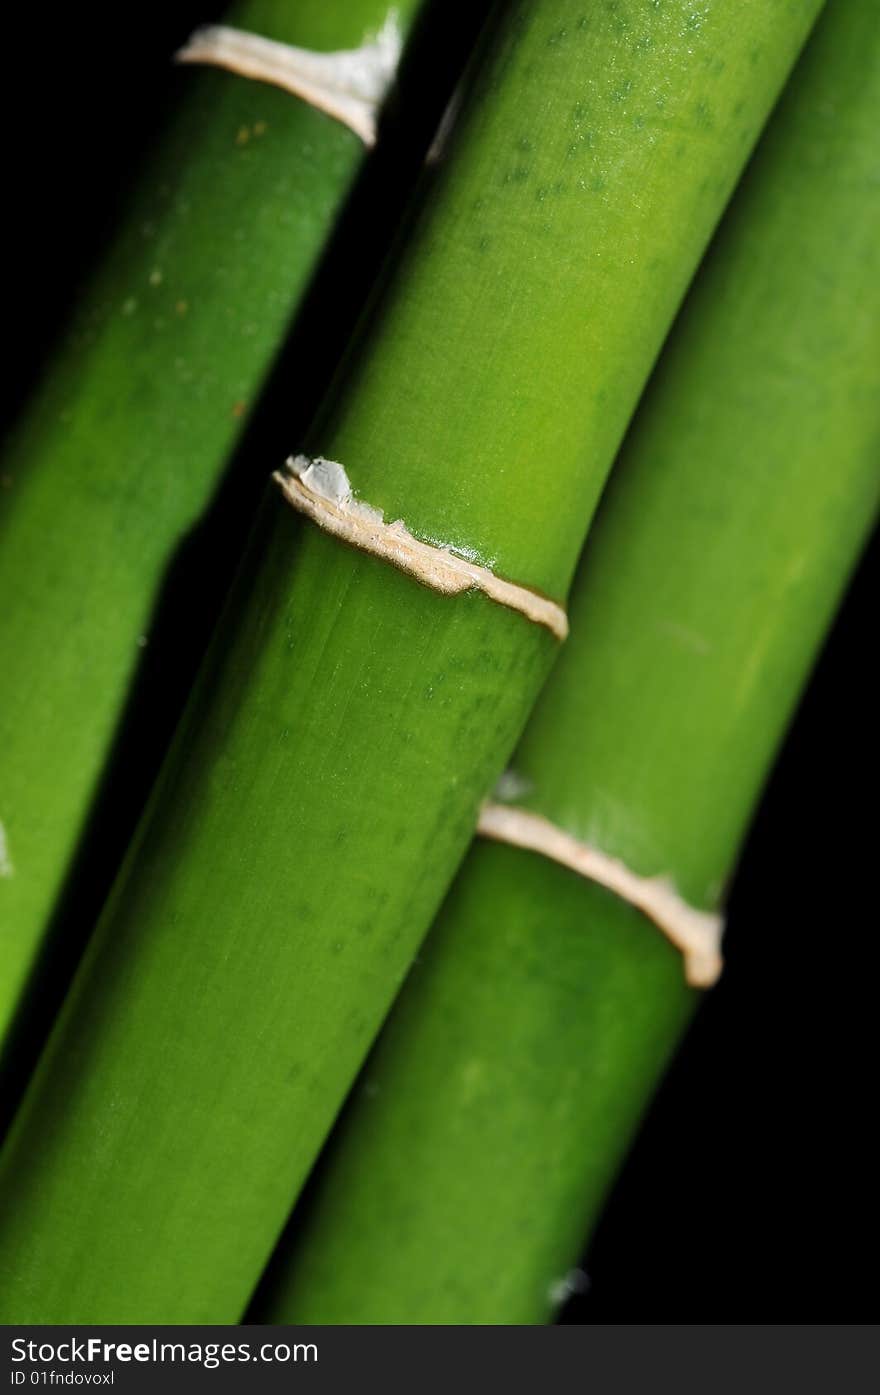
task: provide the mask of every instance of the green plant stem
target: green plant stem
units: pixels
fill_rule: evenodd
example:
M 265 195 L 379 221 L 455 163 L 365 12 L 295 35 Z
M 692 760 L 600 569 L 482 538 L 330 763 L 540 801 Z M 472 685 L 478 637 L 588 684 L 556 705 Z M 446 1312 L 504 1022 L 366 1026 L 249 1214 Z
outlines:
M 513 767 L 532 792 L 519 802 L 647 875 L 666 874 L 698 906 L 717 905 L 766 773 L 876 510 L 880 483 L 877 365 L 880 360 L 880 187 L 876 179 L 876 132 L 880 109 L 880 38 L 874 6 L 838 0 L 821 20 L 696 282 L 625 445 L 588 543 L 572 600 L 572 636 L 526 730 Z M 520 1323 L 546 1320 L 558 1295 L 557 1282 L 575 1261 L 652 1087 L 693 1007 L 678 952 L 632 906 L 538 855 L 477 840 L 344 1115 L 311 1198 L 254 1309 L 255 1321 L 307 1323 Z
M 479 800 L 507 757 L 558 646 L 548 630 L 474 592 L 447 598 L 306 524 L 272 496 L 152 804 L 3 1155 L 3 1184 L 9 1203 L 0 1233 L 1 1313 L 18 1321 L 227 1321 L 240 1315 L 301 1183 L 469 840 Z M 731 185 L 809 27 L 816 4 L 714 6 L 694 28 L 687 4 L 599 11 L 585 23 L 574 0 L 508 6 L 466 100 L 443 168 L 312 445 L 345 466 L 358 493 L 422 538 L 450 544 L 516 582 L 564 599 L 588 518 L 648 370 Z
M 363 162 L 363 144 L 349 129 L 281 90 L 225 72 L 185 70 L 181 106 L 136 189 L 107 262 L 83 295 L 77 316 L 4 450 L 0 496 L 0 831 L 0 1042 L 5 1034 L 68 871 L 151 630 L 152 616 L 166 569 L 214 496 L 270 364 L 303 297 L 337 213 Z M 356 46 L 387 17 L 386 0 L 248 0 L 231 8 L 229 22 L 301 46 L 332 49 Z M 397 8 L 405 21 L 416 7 L 409 0 Z

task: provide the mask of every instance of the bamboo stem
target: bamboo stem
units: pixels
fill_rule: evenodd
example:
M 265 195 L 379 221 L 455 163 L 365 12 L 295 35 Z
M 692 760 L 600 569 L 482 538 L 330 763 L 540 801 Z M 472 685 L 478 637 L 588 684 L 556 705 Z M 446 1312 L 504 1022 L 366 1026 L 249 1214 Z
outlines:
M 330 229 L 362 166 L 363 147 L 353 134 L 291 96 L 226 73 L 187 73 L 180 108 L 135 191 L 106 264 L 82 296 L 79 312 L 4 451 L 0 497 L 0 749 L 3 761 L 0 826 L 7 853 L 0 876 L 0 1043 L 36 963 L 136 681 L 153 660 L 154 618 L 168 572 L 183 567 L 229 473 L 230 460 L 293 314 L 301 306 Z M 382 26 L 388 11 L 384 1 L 246 0 L 230 10 L 235 22 L 305 45 L 346 48 Z M 197 652 L 211 597 L 205 589 L 185 631 Z M 232 572 L 234 548 L 211 569 L 220 596 Z M 150 703 L 160 705 L 171 678 L 154 685 Z M 414 0 L 397 7 L 403 24 L 415 10 Z
M 647 876 L 664 873 L 698 906 L 717 907 L 765 775 L 877 508 L 880 332 L 880 194 L 874 160 L 880 100 L 880 34 L 872 8 L 849 0 L 829 7 L 790 84 L 692 291 L 624 447 L 585 552 L 571 603 L 572 637 L 542 696 L 514 760 L 521 806 Z M 251 1314 L 256 1321 L 307 1323 L 531 1323 L 548 1319 L 654 1084 L 692 1009 L 676 952 L 632 905 L 537 853 L 477 840 L 331 1142 L 308 1207 L 279 1253 Z
M 276 492 L 252 545 L 150 809 L 2 1157 L 3 1184 L 10 1203 L 0 1229 L 0 1259 L 9 1278 L 0 1314 L 57 1321 L 224 1321 L 239 1316 L 321 1141 L 468 843 L 480 799 L 504 763 L 559 645 L 548 629 L 474 591 L 444 596 L 298 518 Z M 432 189 L 306 450 L 342 465 L 356 495 L 419 538 L 563 604 L 585 528 L 637 396 L 720 210 L 816 11 L 813 3 L 719 7 L 695 30 L 685 3 L 652 7 L 631 19 L 609 8 L 584 25 L 576 0 L 507 5 L 463 104 Z

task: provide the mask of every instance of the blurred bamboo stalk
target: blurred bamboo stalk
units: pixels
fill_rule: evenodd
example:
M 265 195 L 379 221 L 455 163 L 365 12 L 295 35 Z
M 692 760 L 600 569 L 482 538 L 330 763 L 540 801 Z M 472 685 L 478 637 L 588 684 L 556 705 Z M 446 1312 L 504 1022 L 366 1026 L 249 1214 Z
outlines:
M 0 492 L 0 816 L 0 1044 L 32 970 L 100 783 L 115 734 L 143 663 L 163 579 L 186 549 L 213 502 L 271 363 L 301 303 L 336 217 L 363 163 L 364 145 L 352 131 L 283 91 L 224 72 L 185 72 L 179 109 L 137 186 L 108 259 L 82 296 L 77 316 L 19 421 L 0 461 L 4 487 Z M 234 24 L 289 42 L 330 49 L 353 48 L 388 21 L 388 0 L 244 0 L 229 12 Z M 212 563 L 214 585 L 222 589 L 234 563 Z M 396 6 L 399 24 L 409 24 L 417 0 Z M 194 648 L 203 636 L 194 620 L 189 627 Z M 185 611 L 192 599 L 177 595 L 174 607 Z M 174 663 L 165 655 L 162 685 Z M 211 608 L 205 587 L 198 604 Z

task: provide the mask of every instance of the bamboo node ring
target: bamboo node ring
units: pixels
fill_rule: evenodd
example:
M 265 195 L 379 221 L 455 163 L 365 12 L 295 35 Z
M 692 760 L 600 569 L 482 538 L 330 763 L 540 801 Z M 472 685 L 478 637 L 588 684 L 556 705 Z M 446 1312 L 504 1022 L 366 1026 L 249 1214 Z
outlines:
M 379 33 L 365 39 L 358 49 L 324 52 L 309 50 L 224 25 L 200 26 L 174 56 L 176 62 L 217 67 L 286 90 L 349 127 L 368 146 L 375 144 L 379 111 L 397 71 L 403 41 L 395 13 L 392 9 Z
M 477 831 L 481 836 L 541 854 L 608 889 L 639 910 L 658 927 L 683 955 L 686 982 L 693 987 L 708 988 L 718 981 L 723 965 L 720 945 L 723 932 L 723 917 L 717 913 L 698 910 L 681 897 L 670 880 L 664 877 L 645 877 L 635 873 L 621 861 L 570 835 L 549 820 L 524 808 L 487 801 L 480 810 Z
M 547 628 L 561 641 L 569 634 L 566 610 L 547 596 L 497 576 L 491 569 L 457 554 L 451 548 L 418 540 L 400 520 L 386 523 L 383 513 L 355 498 L 343 465 L 325 458 L 300 455 L 288 459 L 283 470 L 272 474 L 289 504 L 330 534 L 363 551 L 379 557 L 441 594 L 451 596 L 476 588 L 497 603 L 517 611 L 531 621 Z

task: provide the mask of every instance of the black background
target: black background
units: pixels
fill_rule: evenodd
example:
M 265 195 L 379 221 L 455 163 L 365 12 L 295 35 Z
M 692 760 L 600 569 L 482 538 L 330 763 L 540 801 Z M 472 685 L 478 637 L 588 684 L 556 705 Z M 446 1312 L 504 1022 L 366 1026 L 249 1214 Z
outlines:
M 646 1121 L 585 1261 L 590 1287 L 568 1305 L 564 1321 L 811 1322 L 871 1320 L 876 1304 L 875 1155 L 869 1133 L 875 1106 L 876 756 L 876 600 L 879 561 L 876 543 L 860 570 L 781 756 L 744 856 L 732 899 L 725 977 L 705 1004 Z M 176 82 L 167 57 L 197 22 L 219 17 L 217 4 L 180 0 L 103 13 L 99 7 L 43 6 L 5 19 L 6 51 L 2 112 L 4 200 L 2 274 L 5 345 L 2 396 L 4 426 L 39 369 L 81 280 L 109 236 L 126 187 L 166 110 Z

